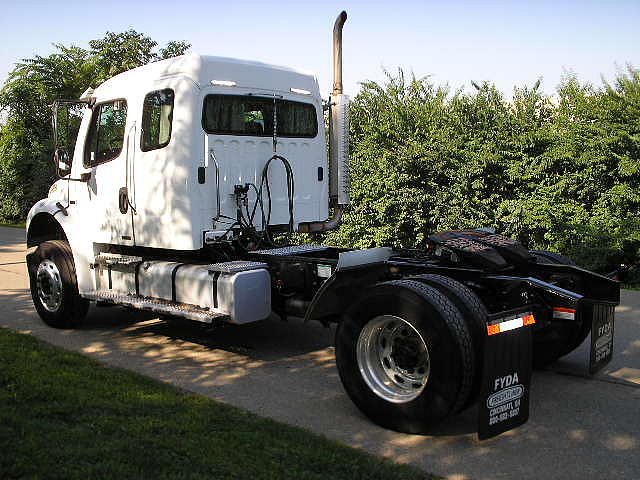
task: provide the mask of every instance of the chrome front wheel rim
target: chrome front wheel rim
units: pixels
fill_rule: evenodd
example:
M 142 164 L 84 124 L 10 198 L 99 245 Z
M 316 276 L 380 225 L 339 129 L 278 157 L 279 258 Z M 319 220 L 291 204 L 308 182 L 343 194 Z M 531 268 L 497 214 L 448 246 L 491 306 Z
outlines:
M 383 315 L 374 318 L 365 325 L 360 333 L 356 348 L 356 353 L 359 370 L 365 382 L 374 393 L 385 400 L 395 403 L 405 403 L 413 400 L 421 394 L 427 384 L 430 372 L 430 357 L 426 343 L 418 331 L 407 321 L 399 317 L 390 315 Z
M 53 313 L 59 310 L 62 300 L 62 295 L 63 287 L 60 273 L 55 263 L 49 259 L 45 259 L 39 264 L 36 275 L 37 294 L 41 304 L 46 310 Z

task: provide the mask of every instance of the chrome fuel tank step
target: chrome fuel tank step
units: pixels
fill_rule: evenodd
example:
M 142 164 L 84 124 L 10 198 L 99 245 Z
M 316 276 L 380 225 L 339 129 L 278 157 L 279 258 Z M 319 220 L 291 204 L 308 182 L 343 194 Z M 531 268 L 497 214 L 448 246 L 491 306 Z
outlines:
M 151 301 L 152 308 L 142 308 L 158 311 L 165 307 L 179 305 L 188 305 L 203 311 L 216 312 L 226 316 L 225 321 L 241 324 L 262 320 L 271 314 L 271 278 L 265 263 L 246 261 L 235 261 L 210 264 L 195 264 L 156 260 L 142 261 L 101 254 L 96 259 L 94 271 L 96 276 L 96 290 L 86 297 L 96 301 L 95 295 L 108 296 L 99 300 L 107 301 L 111 298 L 124 299 L 137 305 L 142 298 L 146 302 Z M 175 314 L 180 315 L 183 310 L 179 309 Z M 200 311 L 196 316 L 202 316 Z
M 211 323 L 216 320 L 225 321 L 229 321 L 229 315 L 220 311 L 212 310 L 207 310 L 190 305 L 165 301 L 165 300 L 129 295 L 114 294 L 107 292 L 92 292 L 83 296 L 90 300 L 111 303 L 141 310 L 150 311 L 160 314 L 182 317 L 191 320 L 207 323 Z

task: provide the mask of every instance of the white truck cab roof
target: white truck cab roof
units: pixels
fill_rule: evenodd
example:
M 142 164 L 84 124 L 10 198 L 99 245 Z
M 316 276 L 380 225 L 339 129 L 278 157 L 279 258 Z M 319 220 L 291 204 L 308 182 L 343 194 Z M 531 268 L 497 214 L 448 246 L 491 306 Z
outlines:
M 205 88 L 214 85 L 225 85 L 234 87 L 285 92 L 307 92 L 316 98 L 320 96 L 317 78 L 311 73 L 296 69 L 254 61 L 212 56 L 205 56 L 197 54 L 188 54 L 148 64 L 119 74 L 106 81 L 96 89 L 96 94 L 100 90 L 116 88 L 125 83 L 129 87 L 134 83 L 143 83 L 148 84 L 153 81 L 179 76 L 186 77 L 200 88 Z

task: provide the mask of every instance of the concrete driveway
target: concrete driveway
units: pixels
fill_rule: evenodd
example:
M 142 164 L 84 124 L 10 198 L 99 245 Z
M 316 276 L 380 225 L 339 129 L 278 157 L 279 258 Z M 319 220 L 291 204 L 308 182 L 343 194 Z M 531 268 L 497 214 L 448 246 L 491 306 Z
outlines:
M 433 473 L 451 478 L 583 479 L 588 478 L 640 479 L 640 292 L 622 291 L 622 305 L 617 309 L 614 359 L 604 370 L 594 378 L 584 377 L 588 347 L 584 345 L 548 370 L 533 373 L 530 420 L 526 425 L 483 443 L 476 440 L 474 407 L 442 426 L 438 435 L 420 436 L 400 434 L 377 427 L 362 416 L 343 391 L 334 362 L 333 331 L 314 323 L 305 325 L 300 321 L 283 322 L 272 320 L 241 326 L 225 326 L 210 330 L 201 325 L 159 321 L 151 314 L 133 313 L 122 308 L 92 308 L 84 326 L 76 330 L 54 330 L 41 323 L 31 304 L 24 260 L 23 230 L 0 227 L 0 326 L 30 333 L 52 344 L 83 353 L 109 365 L 126 368 L 286 423 L 300 426 L 377 455 L 412 464 Z

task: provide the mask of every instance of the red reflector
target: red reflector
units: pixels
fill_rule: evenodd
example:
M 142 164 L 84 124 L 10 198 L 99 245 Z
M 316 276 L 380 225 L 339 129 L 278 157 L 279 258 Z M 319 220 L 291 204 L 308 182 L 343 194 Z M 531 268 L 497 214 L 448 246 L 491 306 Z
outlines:
M 576 312 L 576 310 L 575 309 L 560 307 L 554 307 L 553 310 L 555 311 L 569 313 L 575 314 Z
M 525 326 L 528 325 L 534 324 L 536 323 L 535 318 L 533 314 L 530 314 L 523 317 L 523 323 Z
M 563 307 L 553 307 L 553 319 L 570 320 L 575 320 L 577 311 L 575 309 Z
M 489 336 L 497 334 L 501 333 L 500 332 L 500 324 L 496 324 L 492 325 L 487 325 L 487 331 Z

